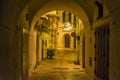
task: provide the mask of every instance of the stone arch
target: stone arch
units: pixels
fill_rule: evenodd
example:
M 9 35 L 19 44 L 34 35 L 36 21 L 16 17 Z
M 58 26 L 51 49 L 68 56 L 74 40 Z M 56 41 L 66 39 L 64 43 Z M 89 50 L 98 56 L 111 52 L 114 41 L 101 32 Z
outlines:
M 52 2 L 47 3 L 41 7 L 37 13 L 35 13 L 35 17 L 34 15 L 32 19 L 31 17 L 31 26 L 30 24 L 31 28 L 31 31 L 33 29 L 34 25 L 39 18 L 44 14 L 51 11 L 56 10 L 61 10 L 70 12 L 74 14 L 80 18 L 83 22 L 84 25 L 90 26 L 90 22 L 88 17 L 84 10 L 77 4 L 75 2 L 71 1 L 69 2 L 72 2 L 70 3 L 67 2 L 66 4 L 64 1 L 62 1 L 59 3 L 56 2 L 58 1 L 53 2 L 55 1 L 50 1 Z M 71 3 L 72 3 L 72 5 L 71 7 Z
M 110 28 L 113 29 L 112 33 L 113 37 L 112 35 L 111 40 L 112 41 L 116 42 L 113 44 L 113 43 L 110 44 L 114 50 L 113 49 L 112 53 L 116 53 L 116 51 L 120 51 L 118 49 L 120 48 L 116 48 L 116 45 L 119 43 L 116 43 L 120 41 L 117 41 L 120 39 L 116 37 L 119 37 L 119 35 L 115 35 L 119 33 L 120 27 L 120 22 L 119 24 L 120 18 L 118 17 L 120 13 L 120 9 L 119 11 L 120 7 L 120 4 L 119 6 L 120 1 L 116 0 L 112 1 L 113 0 L 104 0 L 100 1 L 103 2 L 106 6 L 108 10 L 110 13 L 110 15 L 109 16 L 113 18 L 111 19 L 113 19 L 111 24 L 113 24 L 111 25 L 115 27 L 113 28 L 114 27 Z M 31 26 L 30 24 L 31 28 L 33 28 L 35 23 L 37 19 L 35 21 L 35 17 L 39 17 L 40 16 L 49 11 L 59 9 L 59 10 L 63 10 L 64 8 L 60 9 L 62 8 L 53 8 L 49 9 L 49 7 L 48 10 L 44 10 L 48 7 L 47 5 L 48 4 L 50 3 L 48 3 L 46 4 L 41 6 L 41 4 L 39 8 L 40 8 L 40 15 L 39 14 L 39 10 L 37 15 L 35 10 L 35 12 L 30 15 L 32 15 L 31 22 Z M 94 4 L 94 3 L 92 5 L 92 6 L 88 4 L 91 4 L 86 2 L 87 1 L 78 0 L 74 0 L 76 4 L 80 7 L 81 6 L 87 15 L 93 15 L 94 14 L 92 14 L 94 10 L 90 10 L 89 8 L 95 5 Z M 89 20 L 91 20 L 92 17 L 93 19 L 93 16 L 91 16 L 91 18 L 89 16 L 88 18 L 89 19 L 85 21 L 86 22 L 84 23 L 89 22 Z M 86 25 L 86 26 L 90 26 L 90 23 L 89 23 L 87 24 Z M 94 0 L 90 0 L 90 2 L 93 2 L 95 1 Z M 111 70 L 111 72 L 116 71 L 118 70 Z M 113 59 L 117 62 L 119 60 L 115 59 Z M 118 67 L 116 66 L 114 67 L 112 67 L 118 69 Z M 70 12 L 75 13 L 77 12 L 72 12 L 72 10 L 70 10 Z M 120 76 L 117 74 L 120 72 L 115 73 L 118 75 L 116 76 Z M 112 73 L 111 73 L 110 76 L 114 74 Z M 87 3 L 85 6 L 84 3 Z M 54 4 L 52 3 L 50 4 L 52 5 Z M 67 10 L 68 8 L 64 9 Z M 47 7 L 43 7 L 46 6 L 47 6 Z M 83 21 L 85 20 L 81 20 Z M 113 56 L 115 56 L 114 54 Z M 113 61 L 112 63 L 114 63 Z M 112 77 L 114 77 L 113 75 Z
M 23 13 L 24 8 L 28 7 L 29 9 L 30 14 L 29 15 L 33 17 L 36 12 L 40 9 L 47 3 L 50 3 L 46 0 L 38 0 L 40 1 L 36 0 L 28 0 L 24 1 L 26 0 L 17 1 L 11 0 L 8 2 L 7 2 L 3 0 L 1 2 L 1 10 L 3 6 L 5 10 L 6 11 L 2 11 L 1 16 L 1 20 L 3 24 L 5 19 L 6 20 L 9 22 L 10 22 L 12 23 L 10 25 L 12 24 L 15 25 L 17 24 L 17 21 L 19 21 L 21 14 L 22 13 Z M 115 12 L 118 12 L 119 15 L 120 11 L 119 13 L 120 4 L 119 6 L 120 1 L 118 0 L 113 0 L 115 1 L 111 0 L 101 0 L 101 2 L 103 2 L 105 4 L 109 11 L 113 19 L 113 21 L 114 19 L 116 23 L 120 21 L 117 21 L 120 19 L 115 16 L 116 15 Z M 83 9 L 88 16 L 89 16 L 89 13 L 91 14 L 90 15 L 94 15 L 93 14 L 89 12 L 94 12 L 93 11 L 94 7 L 94 0 L 85 1 L 81 0 L 73 0 L 75 1 L 70 0 L 71 3 L 71 1 L 75 3 L 82 8 L 83 8 Z M 18 10 L 17 12 L 16 10 L 9 12 L 11 9 L 9 8 L 14 8 L 13 9 L 16 7 Z M 11 22 L 11 21 L 12 20 L 7 20 L 7 18 L 11 18 L 12 17 L 13 20 L 16 20 L 14 21 Z M 9 17 L 10 15 L 7 14 L 15 14 L 14 16 Z M 67 1 L 69 0 L 63 1 L 65 0 L 61 0 L 61 1 L 69 3 Z M 10 7 L 9 6 L 7 10 L 7 7 L 7 6 L 6 7 L 4 5 L 7 5 L 10 6 Z M 54 2 L 54 1 L 55 0 L 51 1 Z M 18 6 L 16 6 L 17 3 Z M 89 9 L 92 8 L 92 10 Z M 6 18 L 4 17 L 5 15 L 6 17 Z M 92 4 L 89 3 L 91 2 Z M 11 5 L 13 6 L 11 6 L 9 5 Z M 8 23 L 7 25 L 9 25 Z M 13 5 L 12 4 L 15 4 Z M 32 12 L 34 13 L 31 13 Z
M 3 44 L 2 48 L 1 52 L 2 51 L 1 55 L 4 56 L 6 56 L 7 53 L 9 58 L 0 57 L 0 61 L 4 61 L 5 59 L 5 63 L 2 63 L 2 67 L 7 70 L 6 71 L 6 73 L 1 73 L 3 78 L 10 78 L 10 76 L 13 80 L 17 80 L 20 73 L 16 74 L 17 70 L 17 69 L 21 69 L 19 67 L 20 64 L 17 65 L 10 61 L 17 61 L 17 60 L 21 58 L 17 55 L 21 55 L 21 53 L 20 46 L 21 48 L 20 42 L 22 41 L 18 41 L 22 38 L 15 38 L 22 35 L 20 34 L 22 33 L 15 33 L 20 29 L 16 26 L 17 24 L 17 20 L 21 19 L 20 18 L 22 12 L 24 12 L 23 9 L 27 7 L 24 6 L 27 6 L 28 8 L 28 13 L 30 13 L 30 17 L 31 16 L 35 14 L 30 12 L 35 12 L 39 10 L 35 8 L 38 7 L 40 9 L 45 5 L 41 2 L 45 1 L 44 3 L 46 4 L 45 2 L 50 1 L 48 0 L 0 0 L 0 25 L 2 28 L 1 34 L 6 34 L 6 36 L 5 37 L 1 39 L 1 43 Z M 108 9 L 113 20 L 112 24 L 112 28 L 111 34 L 112 34 L 110 42 L 111 42 L 110 46 L 111 50 L 111 63 L 113 63 L 109 65 L 111 65 L 111 70 L 110 68 L 111 75 L 110 73 L 111 80 L 119 80 L 120 71 L 118 71 L 119 69 L 120 64 L 119 63 L 119 56 L 118 52 L 120 52 L 119 46 L 120 44 L 119 39 L 120 41 L 119 35 L 120 37 L 120 18 L 118 17 L 120 13 L 120 0 L 101 0 L 106 6 Z M 70 3 L 66 1 L 75 1 L 76 5 L 77 3 L 79 7 L 80 5 L 86 13 L 88 15 L 93 15 L 94 5 L 94 1 L 96 0 L 51 0 L 52 1 L 63 1 L 67 3 Z M 33 5 L 28 5 L 29 3 L 33 3 Z M 3 70 L 3 68 L 1 68 L 2 71 L 5 72 L 5 70 Z M 6 47 L 11 50 L 6 50 Z M 8 66 L 9 65 L 12 67 L 8 68 Z M 11 46 L 14 46 L 14 48 L 11 48 Z M 93 10 L 89 9 L 92 7 Z M 35 4 L 37 3 L 38 5 L 36 6 Z M 114 64 L 114 63 L 118 63 L 119 64 Z M 25 18 L 23 17 L 21 17 L 21 18 Z M 33 9 L 30 8 L 32 8 L 33 6 Z M 10 56 L 13 55 L 15 56 Z M 69 6 L 71 6 L 70 4 Z M 35 5 L 36 7 L 34 7 Z M 90 16 L 92 17 L 94 16 Z M 31 19 L 33 19 L 32 17 Z M 1 27 L 0 29 L 1 31 Z M 4 54 L 5 52 L 6 54 Z M 18 62 L 14 62 L 16 63 Z M 11 72 L 12 70 L 12 74 Z M 19 70 L 18 72 L 20 72 Z
M 33 26 L 36 21 L 35 19 L 34 21 L 35 16 L 34 16 L 36 13 L 37 17 L 43 15 L 45 13 L 52 10 L 58 10 L 56 9 L 62 10 L 60 9 L 70 10 L 67 8 L 65 8 L 65 6 L 63 5 L 62 6 L 64 6 L 64 7 L 59 8 L 56 7 L 56 5 L 58 5 L 62 5 L 61 4 L 56 1 L 54 1 L 54 0 L 50 2 L 42 0 L 41 1 L 41 3 L 38 2 L 40 1 L 35 0 L 37 1 L 31 0 L 31 1 L 27 1 L 26 4 L 26 6 L 24 2 L 24 5 L 27 7 L 28 7 L 30 14 L 29 13 L 30 17 L 31 25 L 29 26 Z M 83 21 L 85 20 L 82 20 L 84 25 L 89 26 L 90 26 L 92 19 L 90 19 L 94 17 L 90 15 L 93 15 L 94 9 L 95 3 L 94 5 L 94 0 L 90 0 L 91 3 L 93 3 L 89 5 L 89 2 L 84 1 L 74 0 L 75 1 L 70 0 L 70 3 L 68 3 L 69 2 L 65 1 L 62 0 L 58 2 L 64 3 L 66 2 L 68 2 L 66 6 L 69 6 L 67 7 L 72 8 L 73 6 L 71 7 L 71 2 L 73 2 L 73 3 L 72 5 L 76 4 L 75 5 L 80 8 L 78 9 L 80 10 L 76 9 L 76 12 L 75 12 L 75 8 L 74 11 L 74 12 L 71 10 L 69 11 L 75 14 L 79 14 L 80 13 L 76 13 L 77 12 L 83 11 L 81 12 L 85 15 L 83 16 L 85 17 L 82 17 L 83 15 L 77 15 L 78 16 L 82 16 L 79 18 L 83 19 L 82 18 L 85 18 L 86 15 L 87 20 Z M 119 7 L 120 7 L 119 5 L 119 1 L 115 0 L 116 1 L 109 0 L 111 1 L 107 0 L 104 0 L 106 1 L 101 1 L 105 6 L 106 4 L 106 8 L 107 6 L 109 13 L 110 11 L 111 16 L 113 16 L 112 19 L 113 17 L 115 21 L 117 22 L 119 21 L 115 19 L 118 18 L 114 16 L 114 11 L 118 11 Z M 42 9 L 45 9 L 47 10 L 44 10 L 42 13 Z M 83 4 L 88 4 L 88 6 L 87 6 Z M 22 8 L 23 10 L 23 6 L 22 4 Z M 47 6 L 51 6 L 51 10 L 50 7 Z M 92 8 L 91 10 L 89 9 Z M 37 15 L 40 14 L 41 14 L 41 15 Z M 36 7 L 35 5 L 36 3 Z M 33 9 L 32 7 L 33 5 Z M 57 4 L 56 3 L 59 3 Z M 55 4 L 55 5 L 52 4 Z

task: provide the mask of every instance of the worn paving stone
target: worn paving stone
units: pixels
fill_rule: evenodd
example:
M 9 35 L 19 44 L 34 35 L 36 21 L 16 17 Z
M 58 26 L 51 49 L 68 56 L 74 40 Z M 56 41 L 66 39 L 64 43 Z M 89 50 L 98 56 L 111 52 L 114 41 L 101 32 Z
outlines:
M 70 52 L 68 53 L 64 51 L 60 52 L 55 56 L 55 59 L 51 60 L 49 60 L 42 62 L 38 68 L 34 70 L 32 74 L 29 78 L 29 80 L 94 80 L 88 76 L 81 67 L 80 65 L 76 65 L 73 63 L 76 58 L 76 57 L 72 55 L 76 53 L 74 52 L 73 54 L 73 50 L 70 54 Z M 70 58 L 71 56 L 71 60 Z M 63 57 L 60 57 L 61 56 Z

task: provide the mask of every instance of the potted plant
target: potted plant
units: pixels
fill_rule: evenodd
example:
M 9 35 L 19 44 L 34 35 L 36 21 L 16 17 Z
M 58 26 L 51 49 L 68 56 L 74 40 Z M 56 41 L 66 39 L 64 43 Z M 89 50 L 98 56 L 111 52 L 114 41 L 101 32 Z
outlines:
M 47 59 L 52 59 L 55 54 L 55 49 L 51 47 L 47 49 Z

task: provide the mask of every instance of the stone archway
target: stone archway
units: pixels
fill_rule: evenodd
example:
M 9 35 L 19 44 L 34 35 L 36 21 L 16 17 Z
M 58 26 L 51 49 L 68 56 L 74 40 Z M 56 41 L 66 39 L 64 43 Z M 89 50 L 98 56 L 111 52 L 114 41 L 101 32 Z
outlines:
M 1 0 L 0 3 L 0 8 L 1 12 L 0 19 L 0 25 L 1 35 L 2 37 L 4 33 L 5 34 L 4 38 L 1 39 L 1 43 L 0 44 L 2 44 L 1 52 L 0 56 L 1 55 L 0 61 L 5 61 L 4 63 L 0 62 L 1 66 L 2 64 L 2 69 L 1 67 L 0 71 L 3 71 L 0 74 L 1 76 L 2 74 L 2 78 L 1 79 L 3 80 L 7 78 L 9 78 L 17 80 L 19 78 L 20 74 L 20 67 L 19 67 L 21 63 L 20 58 L 21 57 L 17 55 L 21 55 L 21 44 L 20 46 L 21 40 L 19 40 L 21 35 L 20 31 L 22 31 L 19 26 L 16 26 L 22 12 L 25 7 L 26 6 L 30 8 L 27 12 L 30 13 L 29 16 L 32 16 L 35 14 L 32 15 L 32 12 L 32 11 L 36 13 L 37 10 L 33 10 L 35 9 L 34 4 L 39 3 L 37 4 L 41 6 L 38 6 L 39 9 L 44 5 L 42 5 L 43 1 L 44 1 L 45 4 L 47 1 L 48 0 L 15 0 L 17 1 L 12 0 L 6 1 L 8 0 Z M 118 54 L 120 51 L 119 47 L 120 43 L 119 41 L 120 39 L 120 23 L 120 18 L 118 17 L 120 13 L 120 4 L 119 6 L 120 1 L 118 0 L 101 0 L 107 7 L 110 13 L 109 17 L 110 16 L 111 16 L 113 20 L 112 19 L 111 23 L 110 23 L 112 27 L 110 27 L 111 31 L 110 40 L 110 60 L 110 79 L 113 80 L 119 80 L 120 73 L 119 68 L 120 64 L 119 63 L 119 59 L 120 55 Z M 74 0 L 72 1 L 76 1 L 77 4 L 83 8 L 88 15 L 93 15 L 93 14 L 89 12 L 94 12 L 88 8 L 92 8 L 90 7 L 94 6 L 94 0 L 89 0 L 89 2 L 84 0 Z M 26 13 L 25 12 L 21 18 L 22 20 L 25 17 Z M 26 4 L 31 3 L 29 2 L 33 3 L 33 5 L 29 6 Z M 5 57 L 7 53 L 8 57 L 8 58 Z M 19 36 L 19 39 L 17 39 L 15 38 Z M 14 48 L 13 50 L 11 47 L 12 45 Z M 32 6 L 33 6 L 34 9 L 31 9 Z M 18 70 L 19 73 L 17 74 L 16 74 Z M 6 48 L 8 49 L 10 50 L 6 50 Z M 7 65 L 11 65 L 11 67 L 9 66 Z M 5 69 L 7 70 L 3 70 L 3 68 Z M 92 5 L 90 4 L 91 2 L 92 4 Z M 93 16 L 90 17 L 93 18 Z M 20 59 L 19 60 L 19 61 L 16 60 Z M 13 55 L 15 56 L 10 56 Z M 16 61 L 18 62 L 13 62 Z M 117 63 L 119 64 L 114 64 Z M 20 23 L 22 23 L 21 21 Z M 4 54 L 5 52 L 6 54 Z M 9 67 L 11 68 L 8 68 Z M 7 73 L 4 73 L 5 72 Z
M 31 23 L 30 27 L 32 31 L 37 20 L 39 20 L 39 16 L 40 17 L 44 14 L 51 11 L 55 10 L 59 10 L 71 12 L 72 13 L 79 17 L 82 21 L 84 26 L 85 25 L 87 26 L 85 27 L 90 27 L 91 25 L 90 21 L 88 16 L 85 12 L 78 4 L 71 0 L 70 0 L 68 4 L 68 2 L 66 3 L 65 4 L 66 0 L 64 3 L 64 0 L 59 1 L 59 4 L 58 1 L 54 0 L 50 2 L 48 2 L 45 4 L 39 9 L 38 8 L 38 12 L 37 10 L 36 13 L 32 12 L 34 13 L 30 13 L 35 15 L 31 15 L 33 16 L 30 18 Z M 69 5 L 73 4 L 72 5 L 72 6 Z

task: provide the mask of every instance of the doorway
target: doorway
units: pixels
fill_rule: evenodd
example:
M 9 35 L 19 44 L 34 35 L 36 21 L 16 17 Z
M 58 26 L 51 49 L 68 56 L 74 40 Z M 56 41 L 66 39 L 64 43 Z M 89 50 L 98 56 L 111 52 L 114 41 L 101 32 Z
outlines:
M 76 49 L 76 37 L 74 37 L 74 49 Z
M 36 38 L 37 36 L 36 43 L 36 68 L 39 64 L 39 35 L 37 33 L 37 35 Z
M 69 34 L 65 34 L 65 48 L 70 48 L 70 38 Z
M 44 59 L 44 54 L 43 56 L 44 52 L 43 49 L 44 51 L 44 41 L 42 39 L 42 53 L 41 56 L 43 61 Z
M 107 24 L 96 28 L 95 31 L 95 75 L 99 78 L 103 80 L 109 80 L 109 25 Z
M 82 45 L 82 67 L 85 68 L 85 36 L 83 36 Z

